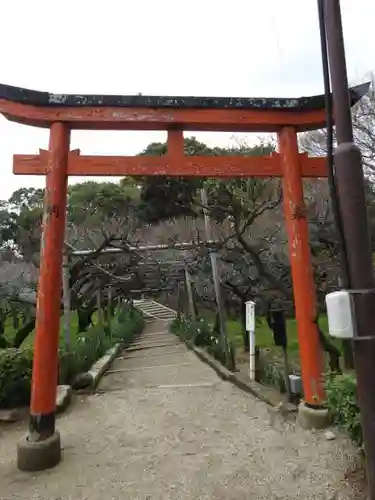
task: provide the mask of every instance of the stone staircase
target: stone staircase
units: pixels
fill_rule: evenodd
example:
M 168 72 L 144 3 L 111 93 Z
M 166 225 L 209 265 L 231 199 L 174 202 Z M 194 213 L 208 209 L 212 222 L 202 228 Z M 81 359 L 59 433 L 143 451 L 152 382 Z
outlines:
M 142 299 L 138 300 L 134 300 L 134 306 L 138 308 L 144 315 L 146 319 L 148 318 L 153 320 L 172 321 L 177 315 L 176 311 L 173 310 L 153 300 L 147 299 Z

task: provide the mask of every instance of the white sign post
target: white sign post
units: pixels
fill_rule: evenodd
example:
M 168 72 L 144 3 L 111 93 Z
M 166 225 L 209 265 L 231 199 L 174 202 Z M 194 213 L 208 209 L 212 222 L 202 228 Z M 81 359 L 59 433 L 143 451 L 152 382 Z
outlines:
M 249 335 L 249 374 L 251 380 L 255 380 L 255 302 L 251 301 L 246 301 L 246 329 Z

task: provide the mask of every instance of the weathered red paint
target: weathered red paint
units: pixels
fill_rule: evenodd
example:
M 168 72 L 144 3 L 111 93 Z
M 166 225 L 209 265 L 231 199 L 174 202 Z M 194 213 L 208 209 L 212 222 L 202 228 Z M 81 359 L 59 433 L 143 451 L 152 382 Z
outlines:
M 299 131 L 311 130 L 321 128 L 325 125 L 325 110 L 303 111 L 267 110 L 225 109 L 171 108 L 167 109 L 104 107 L 75 107 L 59 106 L 49 107 L 37 106 L 0 99 L 0 112 L 9 120 L 28 125 L 40 127 L 50 127 L 51 123 L 58 121 L 68 124 L 71 129 L 102 130 L 165 130 L 177 128 L 189 131 L 217 131 L 240 132 L 277 132 L 284 126 L 293 126 Z
M 323 399 L 321 350 L 315 320 L 315 297 L 301 177 L 327 177 L 326 158 L 310 158 L 305 154 L 298 154 L 296 132 L 320 128 L 325 125 L 325 109 L 306 111 L 265 109 L 207 108 L 148 108 L 77 106 L 37 106 L 0 99 L 0 113 L 10 120 L 39 127 L 51 127 L 50 151 L 40 151 L 40 155 L 14 155 L 13 170 L 15 174 L 47 175 L 46 210 L 40 276 L 37 319 L 36 354 L 34 362 L 32 405 L 34 412 L 46 412 L 54 410 L 57 372 L 57 351 L 60 292 L 60 277 L 66 195 L 66 176 L 98 176 L 153 175 L 219 177 L 284 177 L 284 200 L 291 259 L 296 311 L 298 324 L 303 383 L 306 401 L 311 404 L 319 403 Z M 168 153 L 163 157 L 81 156 L 78 151 L 68 153 L 69 129 L 126 130 L 163 130 L 168 132 Z M 278 132 L 280 153 L 262 157 L 226 156 L 186 156 L 184 152 L 183 131 Z M 52 385 L 45 380 L 53 380 Z
M 305 400 L 308 404 L 317 405 L 323 401 L 324 395 L 322 376 L 323 364 L 323 355 L 316 323 L 316 299 L 309 241 L 308 226 L 304 201 L 303 186 L 301 176 L 301 164 L 298 149 L 296 129 L 286 126 L 278 135 L 279 149 L 283 171 L 283 195 L 285 216 L 289 242 L 289 250 L 292 272 L 294 298 L 298 328 L 298 335 L 304 393 Z
M 185 176 L 222 177 L 282 177 L 282 169 L 280 155 L 252 157 L 236 156 L 186 156 L 174 151 L 172 145 L 172 153 L 161 157 L 149 156 L 128 157 L 124 156 L 79 156 L 76 151 L 69 154 L 68 169 L 68 176 L 133 176 L 152 175 Z M 14 155 L 13 162 L 13 173 L 19 175 L 45 175 L 48 171 L 48 151 L 41 151 L 39 155 Z M 302 177 L 327 177 L 327 170 L 326 159 L 322 157 L 310 157 L 306 154 L 300 154 Z
M 185 154 L 184 137 L 182 129 L 170 129 L 167 133 L 167 156 L 171 159 L 175 159 L 179 161 L 184 158 Z
M 58 372 L 58 351 L 60 316 L 62 252 L 64 237 L 65 216 L 67 189 L 67 170 L 70 136 L 70 131 L 65 124 L 57 122 L 51 125 L 48 161 L 49 161 L 45 192 L 43 230 L 40 255 L 40 266 L 36 320 L 36 331 L 34 349 L 31 401 L 31 414 L 36 415 L 40 414 L 44 415 L 54 412 L 56 403 L 56 396 Z

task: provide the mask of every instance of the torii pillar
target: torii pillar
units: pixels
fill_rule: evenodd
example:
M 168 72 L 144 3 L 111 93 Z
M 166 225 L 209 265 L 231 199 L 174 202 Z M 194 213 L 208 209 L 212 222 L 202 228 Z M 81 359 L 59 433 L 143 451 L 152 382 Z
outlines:
M 43 231 L 41 242 L 40 257 L 39 282 L 37 300 L 36 322 L 30 410 L 29 433 L 27 439 L 19 443 L 18 456 L 18 466 L 20 470 L 35 471 L 54 467 L 61 459 L 60 433 L 55 429 L 55 419 L 58 373 L 58 365 L 60 318 L 62 267 L 62 252 L 65 230 L 65 218 L 67 195 L 68 161 L 70 142 L 70 130 L 66 123 L 54 122 L 50 128 L 50 134 L 44 206 Z M 40 449 L 39 453 L 34 450 Z
M 233 177 L 283 177 L 285 218 L 288 234 L 305 402 L 299 410 L 304 419 L 322 423 L 327 418 L 327 411 L 321 408 L 324 401 L 322 353 L 315 317 L 316 304 L 302 182 L 302 177 L 327 177 L 327 168 L 325 158 L 312 158 L 298 153 L 297 133 L 324 127 L 325 123 L 324 95 L 291 99 L 131 96 L 73 95 L 59 95 L 0 85 L 0 111 L 7 119 L 28 125 L 51 129 L 49 151 L 41 151 L 39 155 L 15 155 L 13 172 L 17 174 L 46 175 L 46 191 L 42 240 L 33 369 L 29 435 L 18 446 L 18 465 L 20 469 L 33 471 L 55 466 L 61 459 L 60 435 L 55 428 L 56 398 L 58 363 L 59 315 L 61 296 L 61 276 L 67 185 L 67 176 L 126 176 L 164 175 L 168 176 Z M 82 156 L 77 152 L 69 152 L 69 136 L 72 129 L 117 130 L 168 130 L 168 153 L 163 157 Z M 273 132 L 278 134 L 279 154 L 263 157 L 225 156 L 184 156 L 182 131 Z M 352 106 L 368 91 L 369 83 L 348 90 Z

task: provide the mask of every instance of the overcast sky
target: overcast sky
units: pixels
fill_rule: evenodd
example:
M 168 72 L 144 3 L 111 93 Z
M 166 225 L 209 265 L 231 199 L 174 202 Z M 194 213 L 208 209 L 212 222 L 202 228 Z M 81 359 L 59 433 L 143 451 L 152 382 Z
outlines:
M 46 0 L 13 0 L 2 4 L 0 39 L 0 83 L 59 93 L 186 95 L 229 96 L 263 96 L 288 97 L 323 93 L 316 0 L 192 0 L 188 2 L 171 0 L 68 0 L 51 2 Z M 357 83 L 375 69 L 375 59 L 372 37 L 375 15 L 375 0 L 341 0 L 350 82 Z M 17 153 L 37 153 L 39 148 L 47 148 L 48 131 L 10 123 L 0 116 L 0 161 L 2 172 L 0 187 L 0 199 L 7 199 L 15 189 L 24 186 L 44 186 L 44 178 L 12 175 L 12 154 Z M 72 134 L 72 149 L 80 147 L 82 154 L 136 154 L 153 140 L 164 140 L 164 134 L 146 132 L 98 132 L 80 131 Z M 197 137 L 211 145 L 227 145 L 233 134 L 208 134 L 196 133 Z

